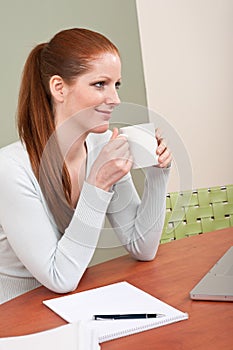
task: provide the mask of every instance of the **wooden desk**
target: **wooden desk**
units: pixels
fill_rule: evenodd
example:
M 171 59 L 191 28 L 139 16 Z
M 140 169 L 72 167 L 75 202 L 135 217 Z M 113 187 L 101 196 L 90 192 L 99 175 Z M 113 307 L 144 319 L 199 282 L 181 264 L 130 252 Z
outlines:
M 163 350 L 196 350 L 221 349 L 228 350 L 233 349 L 233 306 L 232 302 L 190 301 L 189 292 L 200 279 L 214 264 L 233 243 L 233 228 L 229 228 L 164 244 L 160 246 L 156 259 L 151 262 L 139 262 L 132 260 L 128 255 L 88 268 L 76 291 L 81 291 L 111 283 L 125 280 L 181 310 L 189 313 L 189 320 L 187 320 L 137 334 L 102 343 L 101 350 L 143 350 L 152 350 L 156 349 Z M 40 287 L 0 306 L 0 337 L 26 334 L 56 327 L 66 323 L 62 319 L 42 304 L 42 300 L 60 296 L 42 287 Z

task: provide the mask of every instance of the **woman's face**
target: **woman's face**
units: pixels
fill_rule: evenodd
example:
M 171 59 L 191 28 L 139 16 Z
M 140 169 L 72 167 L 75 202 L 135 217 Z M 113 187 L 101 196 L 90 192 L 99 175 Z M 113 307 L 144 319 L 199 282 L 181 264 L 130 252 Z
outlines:
M 78 77 L 72 85 L 67 87 L 67 92 L 65 96 L 62 109 L 62 113 L 57 120 L 61 122 L 71 117 L 76 118 L 76 122 L 84 132 L 97 132 L 95 133 L 105 132 L 109 127 L 109 123 L 114 107 L 118 105 L 120 101 L 118 94 L 121 78 L 121 62 L 119 57 L 117 54 L 109 53 L 105 53 L 91 63 L 91 68 L 89 71 Z

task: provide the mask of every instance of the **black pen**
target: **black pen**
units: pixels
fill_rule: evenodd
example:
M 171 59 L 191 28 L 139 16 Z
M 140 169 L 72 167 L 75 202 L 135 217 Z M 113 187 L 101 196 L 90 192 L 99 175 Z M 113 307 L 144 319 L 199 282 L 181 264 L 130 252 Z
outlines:
M 141 319 L 154 318 L 162 317 L 166 316 L 163 314 L 153 313 L 154 314 L 142 313 L 135 313 L 133 314 L 114 314 L 94 315 L 93 318 L 95 320 L 113 320 L 132 319 Z

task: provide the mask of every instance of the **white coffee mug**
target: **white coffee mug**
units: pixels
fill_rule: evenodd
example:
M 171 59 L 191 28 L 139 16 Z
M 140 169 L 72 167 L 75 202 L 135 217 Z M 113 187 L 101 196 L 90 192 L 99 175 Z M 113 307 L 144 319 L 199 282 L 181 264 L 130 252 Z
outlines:
M 130 150 L 133 157 L 133 167 L 134 169 L 138 168 L 142 168 L 152 166 L 158 164 L 158 154 L 157 156 L 156 151 L 158 144 L 155 135 L 155 128 L 153 123 L 145 123 L 143 124 L 133 125 L 119 128 L 119 133 L 127 137 L 129 144 Z

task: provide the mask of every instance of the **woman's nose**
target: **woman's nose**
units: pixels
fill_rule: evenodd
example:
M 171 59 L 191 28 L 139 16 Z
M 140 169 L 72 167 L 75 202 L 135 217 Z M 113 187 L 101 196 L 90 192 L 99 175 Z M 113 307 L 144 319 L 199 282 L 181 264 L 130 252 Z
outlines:
M 120 100 L 118 93 L 118 92 L 114 87 L 113 91 L 109 92 L 107 96 L 106 97 L 106 102 L 105 100 L 106 104 L 108 104 L 119 105 L 121 101 Z

